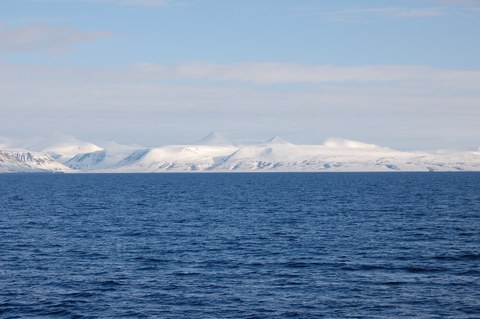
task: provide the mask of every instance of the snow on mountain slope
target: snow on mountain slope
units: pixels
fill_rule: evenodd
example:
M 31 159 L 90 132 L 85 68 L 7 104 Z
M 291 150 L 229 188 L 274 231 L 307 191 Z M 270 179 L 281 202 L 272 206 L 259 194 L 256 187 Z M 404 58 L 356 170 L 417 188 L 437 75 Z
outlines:
M 66 145 L 67 149 L 62 149 L 57 140 L 40 146 L 37 139 L 35 148 L 45 147 L 49 150 L 55 149 L 55 154 L 64 160 L 68 155 L 79 151 L 93 149 L 94 151 L 77 154 L 64 162 L 71 170 L 56 161 L 49 155 L 44 153 L 3 151 L 1 154 L 0 171 L 46 171 L 95 172 L 161 172 L 210 171 L 227 172 L 231 171 L 244 172 L 357 172 L 428 171 L 480 171 L 480 152 L 450 151 L 413 152 L 399 151 L 376 145 L 336 138 L 330 138 L 320 145 L 295 145 L 276 136 L 266 142 L 238 146 L 214 132 L 196 144 L 188 145 L 170 145 L 154 148 L 144 148 L 138 145 L 122 145 L 112 141 L 100 143 L 101 147 L 91 143 L 82 142 L 75 144 L 81 148 L 72 148 L 72 143 Z M 87 146 L 83 150 L 80 146 Z
M 143 171 L 147 172 L 162 171 L 199 171 L 208 170 L 236 150 L 235 146 L 220 146 L 198 145 L 171 145 L 140 151 L 136 151 L 117 165 L 112 171 Z
M 274 136 L 265 143 L 265 144 L 272 145 L 272 144 L 275 145 L 294 145 L 289 142 L 285 140 L 278 136 Z
M 17 149 L 47 153 L 57 160 L 65 162 L 72 158 L 77 154 L 93 152 L 102 150 L 102 148 L 92 143 L 81 141 L 73 137 L 60 134 L 58 134 L 51 137 L 36 137 L 14 143 L 12 143 L 11 147 Z
M 117 165 L 134 152 L 140 149 L 144 149 L 144 147 L 137 145 L 123 145 L 111 140 L 99 144 L 104 148 L 100 150 L 92 152 L 78 154 L 64 163 L 64 164 L 73 169 L 89 171 L 111 168 Z
M 27 152 L 0 151 L 0 172 L 67 172 L 71 170 L 62 164 L 54 160 L 50 155 L 42 153 Z
M 387 156 L 402 156 L 403 154 L 379 146 L 346 140 L 336 139 L 328 139 L 324 145 L 295 145 L 284 140 L 278 137 L 274 137 L 264 144 L 245 146 L 240 149 L 225 160 L 222 164 L 216 167 L 220 170 L 257 171 L 334 171 L 353 170 L 360 171 L 373 169 L 382 171 L 393 169 L 385 165 L 375 161 Z
M 278 137 L 275 137 L 264 143 L 237 147 L 233 145 L 171 145 L 150 149 L 136 150 L 115 164 L 104 167 L 103 171 L 116 172 L 152 172 L 175 171 L 237 171 L 241 172 L 262 171 L 319 171 L 326 172 L 377 171 L 381 172 L 402 171 L 443 171 L 480 170 L 480 152 L 439 152 L 435 153 L 423 152 L 406 152 L 394 150 L 377 145 L 342 139 L 327 139 L 323 145 L 295 145 Z M 90 166 L 97 165 L 97 169 L 102 169 L 96 164 L 105 160 L 106 154 L 102 151 L 77 156 L 76 161 L 89 159 L 93 162 Z M 73 168 L 83 168 L 80 166 L 69 166 Z
M 282 162 L 287 162 L 294 161 L 304 153 L 301 148 L 286 141 L 278 137 L 274 137 L 264 144 L 254 145 L 248 145 L 240 148 L 215 166 L 215 169 L 220 170 L 237 170 L 246 171 L 262 169 L 274 169 Z
M 480 171 L 480 152 L 456 151 L 435 151 L 431 152 L 416 152 L 416 154 L 422 155 L 413 159 L 419 161 L 422 165 L 427 166 L 428 170 L 435 171 Z
M 235 144 L 231 141 L 231 140 L 226 137 L 215 131 L 213 131 L 203 138 L 195 143 L 195 145 L 199 145 L 220 146 L 231 146 Z
M 294 145 L 285 141 L 278 143 L 278 139 L 273 139 L 264 144 L 243 147 L 229 157 L 222 163 L 216 166 L 214 170 L 229 171 L 329 171 L 333 172 L 366 171 L 443 171 L 480 170 L 480 157 L 473 152 L 441 154 L 434 154 L 422 152 L 406 152 L 398 151 L 376 145 L 341 139 L 327 139 L 323 145 Z

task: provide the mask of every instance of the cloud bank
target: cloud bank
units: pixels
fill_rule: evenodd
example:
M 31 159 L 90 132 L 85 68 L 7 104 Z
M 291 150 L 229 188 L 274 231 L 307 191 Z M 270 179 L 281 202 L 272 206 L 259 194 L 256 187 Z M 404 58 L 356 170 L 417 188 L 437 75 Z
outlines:
M 287 63 L 242 63 L 226 64 L 204 63 L 187 63 L 174 66 L 170 66 L 151 63 L 138 63 L 132 67 L 132 71 L 138 75 L 143 75 L 152 79 L 182 79 L 247 82 L 261 85 L 276 84 L 304 84 L 335 83 L 408 82 L 414 84 L 420 82 L 438 86 L 445 85 L 452 87 L 473 88 L 480 89 L 480 71 L 468 71 L 448 70 L 422 66 L 410 65 L 378 65 L 356 66 L 310 65 Z
M 478 147 L 480 110 L 480 74 L 476 71 L 457 71 L 414 66 L 365 66 L 351 67 L 266 63 L 238 64 L 186 63 L 175 66 L 143 64 L 121 69 L 93 69 L 0 64 L 0 136 L 31 135 L 60 131 L 87 139 L 93 139 L 97 136 L 111 137 L 127 142 L 140 142 L 147 145 L 179 142 L 195 139 L 207 132 L 215 129 L 240 137 L 264 138 L 278 134 L 296 143 L 317 143 L 328 136 L 352 137 L 403 149 Z

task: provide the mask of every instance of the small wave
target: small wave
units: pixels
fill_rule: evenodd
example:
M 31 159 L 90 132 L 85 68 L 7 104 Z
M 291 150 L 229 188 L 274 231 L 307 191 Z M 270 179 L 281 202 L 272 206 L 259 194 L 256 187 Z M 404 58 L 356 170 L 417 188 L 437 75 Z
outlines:
M 202 274 L 198 272 L 181 271 L 179 271 L 174 273 L 175 276 L 197 276 Z
M 341 269 L 345 270 L 356 271 L 363 271 L 378 270 L 382 270 L 391 269 L 390 267 L 386 267 L 381 265 L 367 264 L 363 264 L 359 265 L 346 265 L 341 268 Z
M 75 298 L 82 298 L 82 297 L 86 298 L 94 296 L 94 293 L 89 292 L 85 291 L 81 291 L 77 292 L 73 292 L 64 294 L 65 296 Z
M 408 282 L 402 281 L 388 281 L 386 282 L 382 282 L 383 285 L 392 286 L 396 286 L 406 284 L 408 284 Z
M 475 261 L 480 260 L 480 254 L 474 253 L 463 253 L 465 254 L 453 255 L 440 255 L 433 257 L 434 259 L 439 260 L 458 261 L 466 261 L 464 260 Z
M 15 195 L 10 197 L 7 199 L 14 201 L 22 201 L 26 200 L 22 197 L 18 195 Z
M 480 276 L 480 270 L 472 269 L 473 270 L 462 271 L 464 272 L 457 273 L 457 275 L 464 276 Z
M 416 273 L 424 273 L 441 272 L 447 270 L 446 268 L 436 267 L 423 267 L 415 266 L 411 266 L 409 267 L 404 267 L 403 270 L 407 271 L 405 272 Z
M 170 261 L 168 260 L 159 258 L 151 257 L 149 258 L 143 258 L 145 263 L 167 263 Z
M 60 308 L 61 309 L 56 308 L 58 309 L 46 310 L 40 314 L 43 316 L 67 316 L 72 314 L 69 310 Z
M 289 268 L 306 268 L 311 266 L 315 264 L 311 263 L 313 264 L 302 262 L 288 262 L 287 264 L 286 262 L 286 267 Z
M 105 286 L 119 286 L 124 285 L 124 284 L 118 281 L 114 280 L 106 280 L 101 282 L 100 281 L 100 285 Z

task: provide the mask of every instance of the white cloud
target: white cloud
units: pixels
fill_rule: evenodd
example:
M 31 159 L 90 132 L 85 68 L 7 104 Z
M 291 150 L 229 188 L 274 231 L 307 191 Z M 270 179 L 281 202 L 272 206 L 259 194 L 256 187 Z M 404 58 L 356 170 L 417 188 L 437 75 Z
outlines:
M 445 16 L 447 13 L 445 9 L 440 7 L 414 8 L 390 7 L 384 7 L 380 8 L 355 8 L 340 10 L 331 14 L 337 16 L 341 16 L 370 15 L 374 15 L 386 17 L 405 18 L 428 17 L 434 17 Z
M 32 79 L 41 78 L 43 82 L 54 81 L 79 84 L 87 83 L 93 79 L 100 82 L 137 84 L 142 83 L 154 84 L 159 82 L 174 84 L 180 81 L 187 81 L 193 85 L 204 85 L 255 86 L 260 88 L 267 86 L 274 88 L 278 85 L 302 85 L 306 88 L 345 87 L 362 89 L 375 87 L 408 89 L 412 92 L 419 90 L 424 92 L 447 89 L 436 93 L 455 92 L 480 92 L 480 70 L 470 70 L 472 71 L 443 69 L 417 65 L 377 65 L 355 66 L 311 65 L 288 63 L 271 63 L 267 62 L 222 64 L 210 63 L 185 63 L 171 66 L 145 62 L 135 64 L 127 68 L 107 69 L 97 69 L 57 67 L 46 68 L 39 66 L 28 66 L 4 64 L 0 64 L 0 84 L 7 79 L 21 79 L 19 83 L 26 81 L 30 74 Z
M 185 64 L 172 67 L 164 66 L 138 65 L 129 69 L 92 69 L 0 64 L 0 135 L 11 136 L 18 134 L 39 134 L 53 130 L 62 131 L 84 138 L 107 137 L 111 136 L 126 140 L 133 139 L 148 145 L 158 145 L 164 142 L 178 141 L 178 137 L 188 133 L 201 135 L 214 129 L 245 137 L 265 136 L 279 134 L 295 142 L 318 143 L 328 136 L 343 136 L 403 148 L 422 148 L 467 147 L 478 144 L 480 133 L 477 127 L 480 120 L 480 85 L 478 72 L 434 69 L 425 67 L 382 66 L 342 67 L 329 66 L 327 76 L 318 71 L 325 71 L 323 66 L 260 63 L 227 65 L 215 64 Z M 273 86 L 257 85 L 266 83 L 311 83 L 306 87 Z M 361 80 L 364 75 L 379 85 L 371 85 Z M 243 85 L 245 81 L 257 84 Z M 290 72 L 294 80 L 289 79 Z
M 334 21 L 347 22 L 369 22 L 375 19 L 395 19 L 439 17 L 446 16 L 449 12 L 443 7 L 348 7 L 333 11 L 328 11 L 322 8 L 308 7 L 298 8 L 297 12 L 307 15 L 315 14 L 324 16 L 326 18 Z
M 225 64 L 203 63 L 188 63 L 175 66 L 169 66 L 150 63 L 140 63 L 133 66 L 132 70 L 137 74 L 156 79 L 181 79 L 247 82 L 257 84 L 290 84 L 301 83 L 305 84 L 332 83 L 346 83 L 399 82 L 416 84 L 423 83 L 442 85 L 448 85 L 454 88 L 480 88 L 480 71 L 467 71 L 447 70 L 415 65 L 380 65 L 343 67 L 328 65 L 307 65 L 288 63 L 245 63 Z
M 70 28 L 55 27 L 39 25 L 9 27 L 0 21 L 0 54 L 8 54 L 17 52 L 44 51 L 64 51 L 70 49 L 79 43 L 96 39 L 107 35 L 109 33 L 97 31 L 83 31 Z

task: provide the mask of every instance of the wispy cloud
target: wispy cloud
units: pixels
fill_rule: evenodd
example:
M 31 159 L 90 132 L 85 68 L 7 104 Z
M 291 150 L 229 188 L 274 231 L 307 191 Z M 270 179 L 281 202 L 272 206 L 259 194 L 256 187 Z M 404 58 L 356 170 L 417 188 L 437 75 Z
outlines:
M 264 85 L 269 84 L 290 84 L 301 83 L 305 84 L 326 83 L 344 83 L 401 82 L 416 83 L 420 82 L 437 83 L 449 83 L 454 87 L 461 85 L 480 88 L 480 71 L 467 71 L 447 70 L 415 65 L 386 65 L 352 66 L 347 67 L 328 65 L 311 65 L 288 63 L 267 63 L 242 63 L 226 64 L 204 63 L 187 63 L 174 66 L 170 66 L 151 63 L 138 63 L 131 68 L 136 74 L 158 79 L 183 79 L 245 82 Z
M 122 6 L 129 6 L 152 7 L 164 7 L 173 5 L 173 0 L 26 0 L 24 1 L 37 2 L 61 2 L 66 3 L 79 2 L 83 2 L 97 4 L 108 4 Z
M 83 1 L 95 3 L 101 3 L 118 5 L 127 6 L 135 6 L 156 7 L 163 7 L 172 4 L 172 0 L 76 0 L 79 1 Z
M 465 7 L 472 9 L 476 11 L 480 10 L 480 1 L 478 0 L 430 0 L 444 5 L 460 6 Z
M 7 54 L 19 52 L 44 51 L 57 52 L 68 50 L 79 43 L 100 38 L 108 35 L 108 32 L 94 31 L 83 31 L 71 28 L 39 25 L 22 26 L 10 27 L 0 21 L 0 54 Z
M 330 20 L 342 22 L 370 22 L 377 19 L 404 19 L 440 17 L 445 16 L 449 13 L 445 7 L 384 7 L 348 7 L 330 11 L 320 7 L 299 7 L 296 12 L 303 15 L 311 15 L 313 14 L 320 15 Z
M 331 15 L 341 17 L 365 15 L 371 15 L 381 17 L 406 18 L 430 17 L 434 17 L 445 16 L 447 13 L 445 8 L 439 7 L 415 8 L 389 7 L 383 7 L 379 8 L 355 8 L 345 9 L 330 13 Z

